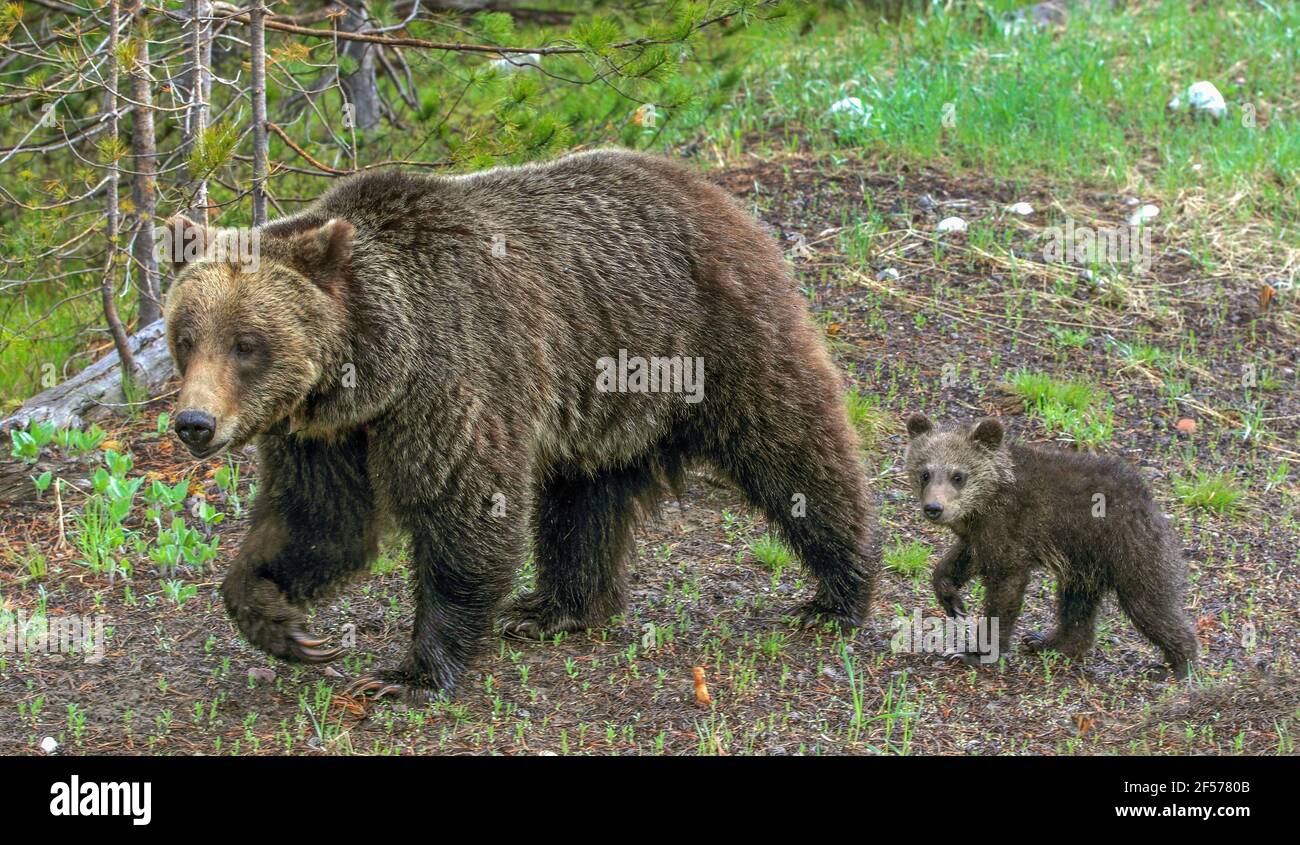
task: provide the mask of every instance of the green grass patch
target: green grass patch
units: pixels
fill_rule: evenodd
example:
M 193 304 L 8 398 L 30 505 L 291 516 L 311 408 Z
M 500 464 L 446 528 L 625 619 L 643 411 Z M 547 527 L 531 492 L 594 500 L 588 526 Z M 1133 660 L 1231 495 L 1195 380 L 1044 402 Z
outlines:
M 1175 476 L 1172 483 L 1175 494 L 1181 503 L 1188 507 L 1224 515 L 1231 515 L 1237 512 L 1245 495 L 1245 491 L 1227 474 L 1199 471 L 1192 476 Z
M 1113 415 L 1106 403 L 1106 395 L 1093 385 L 1080 381 L 1062 381 L 1048 374 L 1022 370 L 1013 374 L 1010 380 L 1011 387 L 1022 399 L 1026 411 L 1039 419 L 1050 434 L 1064 435 L 1085 446 L 1096 447 L 1110 441 L 1114 431 Z
M 887 568 L 903 576 L 913 580 L 920 580 L 928 571 L 930 558 L 934 548 L 926 544 L 918 541 L 896 542 L 884 552 L 883 561 Z

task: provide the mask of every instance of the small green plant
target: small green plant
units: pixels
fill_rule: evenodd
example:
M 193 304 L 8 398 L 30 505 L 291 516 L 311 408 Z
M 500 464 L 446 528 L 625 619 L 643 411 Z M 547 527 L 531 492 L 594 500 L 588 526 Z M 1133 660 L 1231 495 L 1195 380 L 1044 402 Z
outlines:
M 11 456 L 16 459 L 29 463 L 35 463 L 39 458 L 42 449 L 51 443 L 55 434 L 55 426 L 51 423 L 42 423 L 34 421 L 30 421 L 26 430 L 13 429 L 10 433 L 12 447 Z
M 880 396 L 864 393 L 855 385 L 846 395 L 846 406 L 850 422 L 858 433 L 864 448 L 871 449 L 877 445 L 881 437 L 888 432 L 891 425 L 891 417 L 882 407 Z
M 769 532 L 762 535 L 755 540 L 751 546 L 751 552 L 757 560 L 769 568 L 782 571 L 789 566 L 792 561 L 792 551 L 775 536 Z
M 930 545 L 917 541 L 910 541 L 905 543 L 901 542 L 896 543 L 885 551 L 883 561 L 886 567 L 908 578 L 916 580 L 922 577 L 928 570 L 928 563 L 933 550 Z
M 1175 494 L 1185 506 L 1221 514 L 1230 515 L 1237 511 L 1245 494 L 1244 490 L 1237 486 L 1231 477 L 1222 473 L 1211 474 L 1199 470 L 1193 477 L 1175 476 L 1172 482 Z
M 1047 374 L 1021 370 L 1013 374 L 1010 381 L 1011 387 L 1021 398 L 1027 411 L 1038 417 L 1050 433 L 1065 435 L 1083 445 L 1094 447 L 1109 441 L 1114 431 L 1113 414 L 1109 408 L 1101 407 L 1103 396 L 1096 388 L 1086 382 L 1058 380 Z

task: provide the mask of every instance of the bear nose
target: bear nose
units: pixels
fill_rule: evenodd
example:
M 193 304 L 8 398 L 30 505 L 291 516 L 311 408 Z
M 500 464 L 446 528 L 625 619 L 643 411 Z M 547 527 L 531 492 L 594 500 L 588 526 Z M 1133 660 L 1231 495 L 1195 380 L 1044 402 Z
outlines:
M 192 448 L 204 448 L 210 444 L 215 433 L 216 421 L 212 415 L 202 411 L 194 410 L 186 410 L 177 415 L 175 427 L 177 434 L 186 445 Z
M 925 516 L 931 519 L 936 519 L 942 514 L 943 510 L 942 504 L 934 503 L 930 503 L 925 505 L 923 509 Z

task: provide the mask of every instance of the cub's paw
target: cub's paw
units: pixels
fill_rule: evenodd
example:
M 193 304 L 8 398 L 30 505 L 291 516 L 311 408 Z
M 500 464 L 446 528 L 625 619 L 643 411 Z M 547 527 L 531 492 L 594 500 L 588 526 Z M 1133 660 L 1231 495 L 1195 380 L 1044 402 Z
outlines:
M 829 624 L 842 632 L 846 632 L 861 627 L 861 613 L 831 606 L 815 599 L 792 608 L 789 613 L 794 616 L 800 626 L 804 628 L 814 628 Z
M 946 615 L 952 618 L 965 617 L 967 612 L 961 590 L 957 588 L 955 583 L 945 578 L 939 578 L 934 581 L 936 596 Z
M 562 632 L 578 632 L 592 626 L 574 618 L 555 608 L 551 602 L 534 592 L 521 597 L 505 611 L 499 621 L 503 636 L 514 639 L 538 641 L 549 639 Z
M 989 668 L 996 667 L 997 661 L 988 660 L 988 654 L 976 651 L 950 651 L 943 654 L 944 661 L 955 666 L 974 668 Z
M 366 674 L 353 681 L 345 690 L 344 694 L 353 698 L 363 697 L 375 701 L 388 697 L 399 699 L 411 705 L 421 706 L 449 699 L 449 692 L 431 679 L 421 677 L 412 673 L 399 670 L 397 671 L 380 671 Z
M 1035 632 L 1025 635 L 1021 641 L 1022 647 L 1032 653 L 1041 653 L 1046 651 L 1057 650 L 1058 643 L 1057 638 L 1051 634 L 1046 635 Z
M 308 635 L 304 628 L 302 611 L 291 603 L 277 585 L 267 579 L 251 575 L 235 570 L 228 575 L 221 590 L 226 609 L 240 631 L 249 643 L 269 654 L 285 660 L 307 663 L 327 663 L 338 658 L 343 651 L 338 648 L 323 648 L 325 641 Z

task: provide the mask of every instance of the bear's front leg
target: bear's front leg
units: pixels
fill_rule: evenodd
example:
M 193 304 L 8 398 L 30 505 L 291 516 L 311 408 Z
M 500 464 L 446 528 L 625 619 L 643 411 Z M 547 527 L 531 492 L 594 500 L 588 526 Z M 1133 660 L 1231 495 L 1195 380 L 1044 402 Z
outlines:
M 969 548 L 964 541 L 958 540 L 944 555 L 934 569 L 932 581 L 936 596 L 947 615 L 953 618 L 966 615 L 966 610 L 962 596 L 962 590 L 970 578 L 971 555 Z
M 399 695 L 416 704 L 450 695 L 473 659 L 481 653 L 527 551 L 526 528 L 531 500 L 527 467 L 517 460 L 484 458 L 501 453 L 483 444 L 463 453 L 464 444 L 431 442 L 409 436 L 415 426 L 393 425 L 382 432 L 387 444 L 375 453 L 374 475 L 387 509 L 411 539 L 415 614 L 410 651 L 396 670 L 373 672 L 356 680 L 349 688 L 349 694 Z
M 356 680 L 349 688 L 350 695 L 367 694 L 377 697 L 399 695 L 413 703 L 425 703 L 452 693 L 468 666 L 481 652 L 512 583 L 515 570 L 523 555 L 522 542 L 515 525 L 502 525 L 489 532 L 460 521 L 445 512 L 434 514 L 440 529 L 412 532 L 415 612 L 411 648 L 397 670 L 372 672 Z
M 267 653 L 283 659 L 313 663 L 329 662 L 338 656 L 338 649 L 322 649 L 323 641 L 305 633 L 303 605 L 324 596 L 347 576 L 364 568 L 378 549 L 373 500 L 366 472 L 366 448 L 364 434 L 331 443 L 291 437 L 265 437 L 259 443 L 259 494 L 252 516 L 253 526 L 220 587 L 226 610 L 249 643 Z

